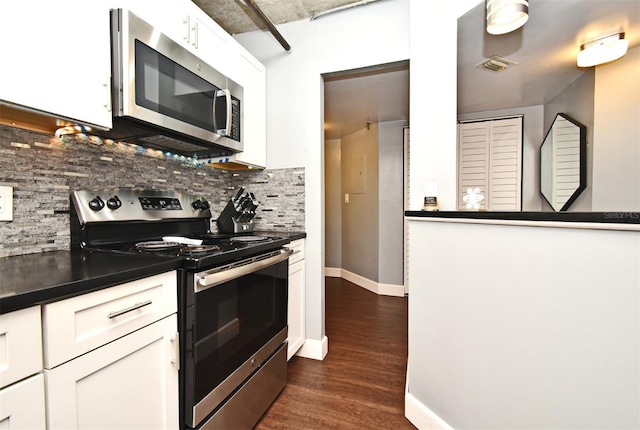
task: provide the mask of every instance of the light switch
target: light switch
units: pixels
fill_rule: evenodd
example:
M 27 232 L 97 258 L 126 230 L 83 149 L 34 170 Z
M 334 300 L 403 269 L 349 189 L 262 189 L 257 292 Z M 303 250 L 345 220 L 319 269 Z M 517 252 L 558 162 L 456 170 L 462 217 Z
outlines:
M 345 203 L 349 203 L 349 195 L 347 192 L 344 196 L 344 201 Z
M 13 187 L 5 186 L 0 186 L 0 221 L 13 221 Z

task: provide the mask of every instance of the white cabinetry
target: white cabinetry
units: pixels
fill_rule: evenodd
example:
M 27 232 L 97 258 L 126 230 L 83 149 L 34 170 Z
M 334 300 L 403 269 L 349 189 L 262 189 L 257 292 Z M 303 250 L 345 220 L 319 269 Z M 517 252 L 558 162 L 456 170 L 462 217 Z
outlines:
M 177 276 L 175 271 L 154 276 L 64 300 L 43 306 L 43 315 L 47 420 L 50 429 L 101 428 L 178 428 L 178 393 L 179 344 L 177 332 Z
M 228 41 L 233 39 L 204 12 L 192 2 L 187 0 L 167 0 L 162 3 L 162 7 L 158 7 L 157 0 L 141 0 L 133 2 L 129 0 L 110 0 L 110 7 L 114 9 L 119 8 L 126 8 L 207 63 L 211 65 L 224 75 L 231 72 L 229 62 L 225 60 L 229 55 Z
M 44 385 L 42 373 L 42 343 L 40 307 L 36 306 L 6 314 L 0 316 L 0 428 L 23 429 L 45 429 L 45 406 Z
M 244 125 L 242 130 L 243 134 L 244 151 L 233 156 L 232 161 L 255 167 L 266 168 L 266 71 L 264 66 L 241 47 L 237 46 L 240 54 L 237 58 L 236 74 L 234 80 L 244 88 L 243 112 Z
M 287 358 L 288 360 L 298 351 L 305 341 L 305 260 L 304 251 L 305 239 L 300 239 L 291 242 L 288 247 L 294 250 L 294 254 L 289 258 L 289 285 L 288 308 L 288 345 Z
M 0 390 L 0 428 L 5 429 L 27 429 L 31 430 L 40 429 L 45 429 L 46 425 L 45 416 L 45 408 L 44 379 L 42 373 L 38 374 L 27 379 Z
M 121 429 L 178 429 L 178 395 L 179 391 L 177 361 L 179 347 L 176 336 L 177 318 L 174 314 L 51 370 L 45 370 L 46 382 L 48 421 L 50 429 L 93 429 L 98 428 Z
M 2 51 L 3 66 L 0 70 L 0 101 L 57 117 L 69 119 L 81 123 L 110 128 L 112 123 L 110 107 L 110 78 L 111 74 L 110 43 L 110 28 L 107 0 L 70 0 L 48 1 L 23 0 L 19 1 L 3 1 L 0 5 L 0 38 L 4 41 Z

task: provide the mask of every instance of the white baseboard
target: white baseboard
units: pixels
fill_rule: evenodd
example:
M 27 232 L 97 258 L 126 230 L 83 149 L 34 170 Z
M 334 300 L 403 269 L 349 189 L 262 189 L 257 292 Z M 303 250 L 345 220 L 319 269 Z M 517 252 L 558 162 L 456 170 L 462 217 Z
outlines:
M 378 283 L 344 269 L 336 268 L 325 268 L 325 276 L 335 277 L 339 277 L 344 279 L 368 290 L 376 294 L 380 295 L 400 297 L 404 297 L 405 293 L 403 285 L 385 284 Z
M 406 391 L 405 393 L 405 417 L 415 426 L 420 430 L 454 430 L 453 428 L 427 407 Z
M 322 361 L 328 352 L 328 339 L 326 335 L 320 340 L 306 339 L 304 343 L 301 348 L 297 351 L 295 355 L 307 358 L 318 360 Z
M 325 270 L 325 276 L 332 277 L 341 277 L 341 269 L 339 268 L 334 268 L 326 267 Z

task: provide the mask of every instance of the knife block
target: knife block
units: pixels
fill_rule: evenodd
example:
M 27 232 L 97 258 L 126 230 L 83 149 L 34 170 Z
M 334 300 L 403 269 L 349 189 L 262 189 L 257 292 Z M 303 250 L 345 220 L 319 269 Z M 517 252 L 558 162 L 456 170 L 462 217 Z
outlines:
M 224 233 L 244 233 L 253 232 L 254 223 L 252 219 L 245 221 L 239 221 L 241 217 L 245 212 L 239 210 L 234 203 L 233 199 L 230 199 L 217 220 L 219 230 Z

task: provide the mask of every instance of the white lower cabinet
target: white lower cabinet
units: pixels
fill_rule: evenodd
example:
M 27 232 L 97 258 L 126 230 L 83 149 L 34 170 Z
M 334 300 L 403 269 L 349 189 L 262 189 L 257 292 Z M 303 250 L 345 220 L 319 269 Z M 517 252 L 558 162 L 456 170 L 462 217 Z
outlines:
M 173 315 L 136 331 L 95 350 L 50 370 L 45 369 L 48 429 L 178 429 L 178 393 L 179 343 L 177 337 L 177 316 Z
M 42 341 L 40 305 L 0 315 L 0 429 L 44 429 L 46 425 L 45 420 L 45 408 L 44 379 L 42 373 Z
M 22 429 L 28 430 L 42 429 L 46 429 L 45 409 L 44 378 L 42 372 L 25 380 L 16 383 L 0 390 L 0 429 L 9 429 L 13 430 Z
M 288 301 L 288 342 L 287 361 L 300 349 L 304 343 L 306 338 L 305 327 L 305 271 L 304 248 L 304 239 L 300 239 L 291 242 L 288 247 L 294 250 L 294 254 L 289 258 L 289 278 Z
M 47 428 L 52 429 L 176 429 L 179 425 L 179 341 L 177 331 L 177 273 L 172 271 L 44 305 L 42 309 L 43 320 L 44 366 Z

